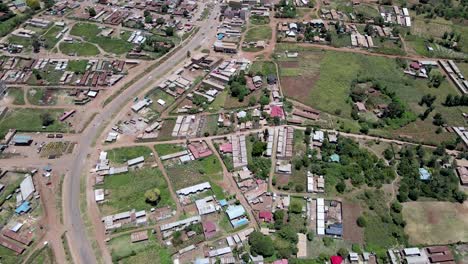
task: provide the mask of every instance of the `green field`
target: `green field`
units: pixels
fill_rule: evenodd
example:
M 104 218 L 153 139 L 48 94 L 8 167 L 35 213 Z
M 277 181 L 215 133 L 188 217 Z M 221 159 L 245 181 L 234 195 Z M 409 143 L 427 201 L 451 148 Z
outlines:
M 35 252 L 30 256 L 28 261 L 24 263 L 29 264 L 51 264 L 56 263 L 52 249 L 48 246 L 45 246 Z
M 264 41 L 270 40 L 272 34 L 272 30 L 270 26 L 266 25 L 259 25 L 257 26 L 253 26 L 249 28 L 245 34 L 244 42 L 253 42 L 261 40 L 266 40 Z
M 60 51 L 64 54 L 68 55 L 69 54 L 76 54 L 76 56 L 94 56 L 100 54 L 99 49 L 94 45 L 90 43 L 85 42 L 81 43 L 75 43 L 77 42 L 71 43 L 67 43 L 63 42 L 59 44 Z
M 222 172 L 222 168 L 220 162 L 214 154 L 210 156 L 205 158 L 192 161 L 185 163 L 179 163 L 179 161 L 176 163 L 169 163 L 172 161 L 166 161 L 165 164 L 166 170 L 169 177 L 175 190 L 191 186 L 206 181 L 221 181 L 223 178 Z M 188 174 L 191 177 L 187 177 Z
M 279 64 L 282 88 L 285 95 L 296 100 L 332 115 L 337 115 L 341 118 L 347 119 L 354 122 L 350 117 L 352 106 L 349 95 L 352 81 L 358 79 L 369 79 L 378 82 L 389 91 L 395 93 L 396 97 L 403 101 L 411 112 L 416 115 L 424 112 L 426 108 L 418 104 L 424 94 L 429 94 L 437 96 L 434 105 L 435 109 L 424 121 L 418 120 L 424 126 L 414 127 L 411 123 L 397 130 L 392 130 L 388 128 L 373 132 L 388 136 L 395 136 L 402 135 L 416 140 L 433 141 L 441 140 L 444 136 L 435 134 L 436 126 L 432 125 L 432 118 L 435 113 L 441 113 L 449 125 L 465 125 L 460 113 L 468 111 L 468 107 L 446 107 L 442 105 L 448 94 L 458 94 L 456 88 L 447 80 L 443 80 L 439 88 L 429 88 L 427 79 L 418 79 L 405 75 L 394 59 L 343 52 L 329 51 L 323 51 L 311 48 L 304 48 L 286 44 L 278 44 L 278 51 L 286 50 L 299 52 L 299 59 L 279 58 Z
M 164 264 L 168 264 L 172 263 L 172 260 L 168 250 L 164 249 L 159 243 L 158 239 L 153 234 L 149 234 L 149 240 L 135 243 L 131 243 L 130 235 L 126 234 L 113 238 L 109 243 L 109 248 L 113 261 L 113 262 L 126 263 L 147 263 Z
M 270 61 L 254 61 L 251 66 L 249 71 L 250 71 L 251 74 L 254 74 L 261 73 L 262 76 L 275 75 L 276 77 L 276 67 L 274 63 Z
M 57 43 L 60 39 L 61 38 L 57 39 L 56 37 L 59 32 L 64 28 L 57 26 L 55 26 L 55 25 L 50 28 L 49 28 L 45 34 L 43 34 L 41 38 L 45 39 L 44 40 L 44 44 L 46 48 L 46 49 L 51 50 Z
M 32 48 L 32 40 L 31 38 L 21 37 L 13 35 L 12 35 L 8 38 L 8 42 L 11 44 L 20 45 L 24 46 L 24 49 L 29 50 Z
M 468 241 L 468 230 L 466 227 L 468 224 L 468 213 L 466 205 L 456 203 L 444 202 L 437 202 L 432 201 L 428 202 L 409 202 L 403 204 L 403 215 L 407 225 L 405 228 L 405 232 L 409 235 L 410 243 L 420 245 L 448 244 Z
M 109 53 L 118 54 L 122 54 L 127 52 L 131 50 L 133 46 L 132 44 L 123 39 L 119 38 L 108 37 L 104 37 L 100 35 L 101 31 L 98 26 L 94 24 L 84 23 L 79 23 L 74 25 L 70 32 L 71 35 L 82 37 L 85 40 L 98 45 L 105 51 Z
M 155 168 L 144 168 L 125 173 L 106 177 L 104 183 L 98 188 L 103 188 L 110 193 L 106 198 L 106 201 L 100 206 L 102 215 L 113 214 L 127 210 L 135 209 L 138 210 L 148 210 L 153 207 L 160 207 L 169 206 L 173 207 L 175 204 L 171 197 L 167 182 L 159 169 Z M 159 188 L 161 198 L 159 202 L 156 206 L 150 204 L 145 201 L 144 192 L 153 188 Z
M 108 158 L 112 163 L 123 164 L 127 162 L 128 160 L 136 158 L 142 156 L 146 159 L 152 157 L 152 152 L 150 148 L 145 146 L 135 146 L 133 147 L 124 147 L 112 149 L 107 151 L 108 153 Z
M 4 136 L 10 128 L 14 128 L 21 132 L 34 132 L 38 131 L 43 132 L 65 132 L 69 131 L 65 123 L 59 121 L 58 119 L 64 111 L 63 109 L 38 109 L 25 108 L 19 109 L 9 110 L 5 116 L 0 119 L 0 137 Z M 52 117 L 55 120 L 53 124 L 43 128 L 42 124 L 41 115 L 45 113 L 49 113 Z
M 162 156 L 178 152 L 182 151 L 186 149 L 184 146 L 176 144 L 159 144 L 154 146 L 159 156 Z
M 157 112 L 161 112 L 175 101 L 175 98 L 159 88 L 154 88 L 154 89 L 149 92 L 148 92 L 146 96 L 150 98 L 154 102 L 150 106 L 151 109 Z M 163 106 L 158 103 L 157 102 L 158 99 L 162 99 L 166 104 Z
M 7 94 L 8 92 L 8 98 L 9 96 L 12 100 L 12 103 L 15 105 L 25 105 L 24 92 L 23 88 L 9 88 Z
M 83 73 L 87 70 L 86 69 L 88 62 L 88 60 L 71 60 L 73 61 L 69 61 L 67 68 L 68 71 L 71 71 L 75 73 Z

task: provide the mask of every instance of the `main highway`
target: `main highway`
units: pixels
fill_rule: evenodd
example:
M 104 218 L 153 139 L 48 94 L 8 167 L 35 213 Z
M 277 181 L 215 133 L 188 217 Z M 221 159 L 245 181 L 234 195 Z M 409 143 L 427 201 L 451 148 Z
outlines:
M 122 92 L 108 104 L 101 111 L 91 122 L 78 140 L 78 144 L 63 185 L 63 206 L 64 222 L 67 232 L 68 240 L 68 244 L 74 263 L 91 264 L 97 263 L 97 259 L 90 241 L 87 235 L 86 228 L 83 221 L 83 216 L 80 211 L 80 182 L 81 177 L 86 177 L 89 170 L 86 165 L 87 156 L 93 151 L 93 141 L 99 136 L 103 129 L 110 120 L 129 103 L 134 94 L 140 92 L 153 82 L 164 76 L 164 74 L 173 69 L 186 57 L 188 51 L 192 51 L 201 45 L 207 42 L 209 38 L 215 36 L 216 27 L 217 23 L 216 18 L 219 13 L 219 6 L 215 4 L 212 9 L 208 18 L 203 21 L 198 22 L 199 30 L 194 36 L 185 43 L 168 59 L 164 61 L 157 67 Z

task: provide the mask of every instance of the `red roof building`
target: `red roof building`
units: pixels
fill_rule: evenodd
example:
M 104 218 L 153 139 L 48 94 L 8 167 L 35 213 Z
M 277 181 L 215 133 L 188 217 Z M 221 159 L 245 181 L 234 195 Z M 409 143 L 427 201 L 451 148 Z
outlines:
M 273 220 L 273 216 L 271 212 L 267 211 L 260 211 L 258 217 L 259 215 L 259 219 L 269 223 Z
M 420 64 L 417 62 L 415 61 L 411 63 L 410 66 L 411 68 L 415 70 L 419 70 L 420 68 Z
M 282 260 L 277 260 L 272 263 L 274 264 L 288 264 L 288 260 L 286 259 L 280 259 Z
M 206 221 L 202 223 L 204 235 L 206 239 L 208 239 L 212 237 L 216 234 L 216 226 L 213 222 L 209 221 Z
M 220 151 L 223 153 L 232 153 L 232 144 L 230 143 L 223 143 L 225 144 L 220 145 Z
M 341 264 L 343 260 L 344 259 L 340 256 L 331 256 L 330 258 L 331 264 Z
M 213 154 L 212 153 L 212 152 L 208 147 L 205 142 L 201 142 L 203 143 L 192 143 L 187 146 L 194 157 L 196 159 L 207 157 Z
M 273 105 L 270 108 L 270 116 L 274 118 L 275 117 L 283 118 L 284 117 L 284 113 L 282 108 L 281 106 Z

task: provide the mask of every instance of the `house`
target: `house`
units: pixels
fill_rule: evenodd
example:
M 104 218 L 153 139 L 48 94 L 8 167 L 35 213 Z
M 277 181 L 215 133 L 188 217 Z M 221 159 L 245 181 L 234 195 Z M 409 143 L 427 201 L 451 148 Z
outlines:
M 260 87 L 263 83 L 262 77 L 257 75 L 252 78 L 253 83 L 256 88 Z
M 269 211 L 260 211 L 258 215 L 259 219 L 264 221 L 265 222 L 269 223 L 272 222 L 273 218 L 273 214 Z
M 209 239 L 213 237 L 216 233 L 216 225 L 211 221 L 204 221 L 203 223 L 202 221 L 203 232 L 206 239 Z
M 211 154 L 212 156 L 212 152 L 209 148 L 208 145 L 204 142 L 193 142 L 188 145 L 188 148 L 192 154 L 195 159 L 198 159 L 210 156 Z
M 420 62 L 414 61 L 410 64 L 410 68 L 411 68 L 417 71 L 421 69 L 421 65 L 418 63 Z
M 232 144 L 230 143 L 223 143 L 219 148 L 221 152 L 225 154 L 226 153 L 232 153 Z
M 360 102 L 356 102 L 355 104 L 359 112 L 366 112 L 367 110 L 367 109 L 364 103 Z
M 341 264 L 343 262 L 343 258 L 340 256 L 331 256 L 330 259 L 331 264 Z
M 430 172 L 427 169 L 423 168 L 419 168 L 419 172 L 420 180 L 421 180 L 425 181 L 430 180 L 431 176 Z
M 335 153 L 336 154 L 332 154 L 330 157 L 330 162 L 334 162 L 339 163 L 340 161 L 340 157 L 339 155 Z
M 277 105 L 271 105 L 270 108 L 270 116 L 273 118 L 277 117 L 281 119 L 282 118 L 284 117 L 284 113 L 282 107 Z
M 241 205 L 231 205 L 233 206 L 229 206 L 226 210 L 226 212 L 230 220 L 238 218 L 246 214 L 244 207 Z
M 17 146 L 23 146 L 30 145 L 32 142 L 33 141 L 31 136 L 23 135 L 15 135 L 12 140 L 13 144 Z
M 267 76 L 267 83 L 270 85 L 276 84 L 277 82 L 277 77 L 275 75 L 271 74 Z

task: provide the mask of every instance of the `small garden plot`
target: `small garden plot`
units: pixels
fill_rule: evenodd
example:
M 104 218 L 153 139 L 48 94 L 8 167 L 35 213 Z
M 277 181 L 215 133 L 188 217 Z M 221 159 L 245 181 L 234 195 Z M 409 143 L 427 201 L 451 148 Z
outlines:
M 27 98 L 29 103 L 35 105 L 56 105 L 57 101 L 57 90 L 55 89 L 41 88 L 31 88 L 27 90 Z
M 365 20 L 374 19 L 379 16 L 380 16 L 379 10 L 372 5 L 361 3 L 360 5 L 356 6 L 353 7 L 354 11 L 354 12 L 358 17 L 362 17 L 364 21 Z
M 182 145 L 178 144 L 158 144 L 154 146 L 154 147 L 159 156 L 163 156 L 178 152 L 186 150 L 186 147 Z
M 269 23 L 270 22 L 269 17 L 265 17 L 256 15 L 252 15 L 251 17 L 250 15 L 249 22 L 253 25 L 264 25 Z
M 220 162 L 215 155 L 211 155 L 211 156 L 204 158 L 188 162 L 182 163 L 177 159 L 172 160 L 164 162 L 165 167 L 168 175 L 175 190 L 177 190 L 207 181 L 213 181 L 215 182 L 223 180 L 223 175 L 222 168 Z
M 14 88 L 12 87 L 7 90 L 7 100 L 13 104 L 16 105 L 24 105 L 25 103 L 24 96 L 24 92 L 23 88 Z
M 158 136 L 159 141 L 160 140 L 167 140 L 172 139 L 172 132 L 175 125 L 176 120 L 174 119 L 165 119 L 164 121 L 164 125 L 162 126 Z
M 308 168 L 310 164 L 308 156 L 308 148 L 305 142 L 305 137 L 304 131 L 300 130 L 295 130 L 294 132 L 293 151 L 294 155 L 292 159 L 292 173 L 289 178 L 287 189 L 289 189 L 295 192 L 301 192 L 306 191 L 307 178 L 307 174 Z M 282 187 L 286 189 L 285 185 Z M 310 135 L 306 137 L 310 138 Z
M 51 157 L 51 156 L 55 157 L 59 157 L 68 152 L 69 151 L 67 151 L 70 146 L 73 147 L 73 145 L 71 145 L 69 141 L 64 141 L 66 142 L 52 142 L 48 143 L 42 148 L 40 156 L 43 157 Z
M 255 75 L 260 75 L 264 77 L 266 77 L 270 75 L 272 75 L 276 76 L 276 67 L 274 63 L 270 61 L 254 61 L 249 70 L 250 74 Z
M 255 98 L 255 102 L 256 101 L 260 98 L 263 93 L 261 89 L 256 90 L 250 93 L 246 96 L 244 98 L 241 102 L 239 99 L 235 97 L 229 96 L 226 98 L 224 108 L 227 109 L 234 109 L 243 108 L 249 106 L 249 101 L 250 103 L 251 98 Z
M 68 55 L 83 56 L 94 56 L 100 54 L 99 49 L 94 45 L 90 43 L 86 42 L 79 43 L 75 42 L 71 43 L 61 42 L 59 46 L 60 51 L 64 54 Z
M 100 207 L 103 215 L 107 215 L 133 209 L 140 210 L 148 210 L 154 207 L 158 208 L 167 206 L 174 207 L 175 203 L 172 199 L 167 182 L 159 169 L 155 168 L 143 168 L 116 175 L 105 177 L 104 184 L 97 186 L 97 188 L 102 188 L 110 194 L 105 196 L 105 201 Z M 160 200 L 156 203 L 150 203 L 146 201 L 145 192 L 155 188 L 157 188 L 160 192 Z
M 150 106 L 151 109 L 159 113 L 160 113 L 169 106 L 175 101 L 175 98 L 159 88 L 155 88 L 149 92 L 146 96 L 146 97 L 150 98 L 153 102 Z M 165 104 L 160 104 L 157 100 L 163 100 Z
M 49 246 L 44 246 L 35 252 L 29 257 L 28 264 L 52 264 L 56 263 L 53 251 L 52 250 Z
M 147 241 L 143 241 L 134 243 L 131 242 L 131 238 L 129 234 L 125 234 L 114 238 L 110 240 L 108 244 L 111 254 L 113 262 L 126 263 L 147 263 L 164 264 L 171 263 L 172 261 L 169 251 L 161 246 L 156 236 L 152 234 L 149 234 L 149 238 Z
M 108 159 L 113 163 L 119 164 L 123 164 L 127 162 L 129 160 L 142 156 L 145 158 L 145 162 L 148 162 L 148 158 L 152 158 L 153 154 L 150 148 L 145 146 L 136 146 L 132 147 L 124 147 L 112 149 L 107 151 L 108 155 Z
M 414 244 L 428 245 L 449 244 L 459 242 L 468 242 L 468 231 L 466 227 L 468 224 L 468 208 L 462 204 L 457 203 L 428 201 L 426 202 L 409 202 L 403 204 L 403 215 L 406 222 L 405 232 L 409 235 L 409 243 Z
M 3 118 L 0 118 L 0 137 L 4 137 L 8 130 L 12 128 L 16 129 L 23 132 L 68 132 L 69 130 L 65 123 L 59 121 L 59 117 L 66 111 L 63 109 L 41 109 L 24 108 L 20 109 L 9 110 Z M 43 126 L 45 119 L 50 120 L 52 123 L 47 122 L 47 126 Z
M 216 115 L 212 115 L 206 116 L 206 118 L 202 131 L 202 135 L 206 136 L 207 135 L 217 135 L 218 133 L 218 131 L 223 131 L 224 129 L 219 127 L 218 124 L 218 115 L 214 114 Z

